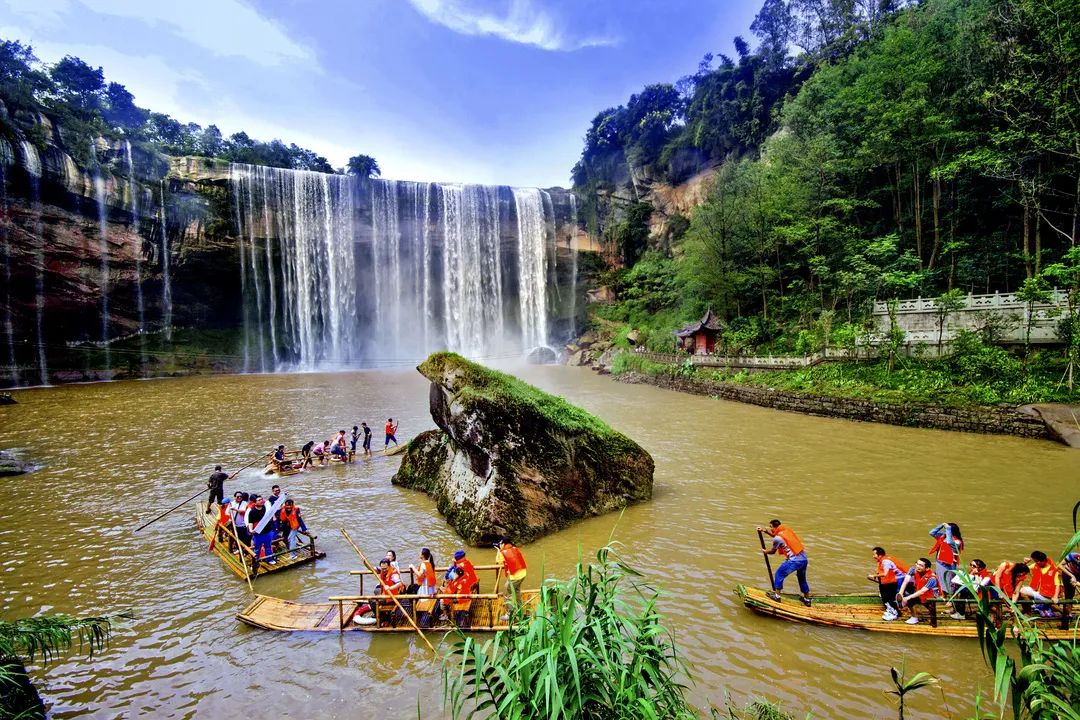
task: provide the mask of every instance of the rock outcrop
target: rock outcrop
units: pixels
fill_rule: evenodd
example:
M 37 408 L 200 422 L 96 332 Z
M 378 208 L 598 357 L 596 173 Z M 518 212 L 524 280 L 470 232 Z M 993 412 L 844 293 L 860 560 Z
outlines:
M 439 429 L 422 433 L 412 441 L 392 482 L 397 485 L 420 490 L 435 498 L 439 510 L 463 538 L 474 544 L 489 542 L 495 535 L 505 535 L 524 543 L 560 529 L 581 518 L 599 515 L 652 497 L 654 462 L 644 449 L 587 412 L 508 375 L 479 366 L 451 353 L 436 353 L 417 368 L 430 382 L 430 411 Z
M 20 460 L 7 451 L 0 450 L 0 477 L 19 475 L 27 473 L 33 469 L 32 465 Z

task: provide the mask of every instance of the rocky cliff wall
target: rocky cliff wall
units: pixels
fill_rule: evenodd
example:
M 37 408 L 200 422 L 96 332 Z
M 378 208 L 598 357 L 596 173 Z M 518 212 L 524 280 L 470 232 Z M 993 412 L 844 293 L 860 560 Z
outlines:
M 72 152 L 71 144 L 83 141 L 62 136 L 46 116 L 19 119 L 15 136 L 0 137 L 0 387 L 74 380 L 160 374 L 164 364 L 149 346 L 162 337 L 171 339 L 172 328 L 241 329 L 244 317 L 237 210 L 230 187 L 230 163 L 216 159 L 168 157 L 132 142 L 85 139 L 88 152 Z M 570 298 L 572 253 L 596 247 L 575 225 L 574 205 L 568 192 L 557 188 L 549 190 L 557 237 L 566 239 L 553 245 L 553 329 L 565 335 L 574 324 L 567 318 L 584 307 Z M 373 230 L 371 192 L 359 182 L 354 223 L 357 244 L 370 245 Z M 241 368 L 239 343 L 223 343 L 213 366 L 218 369 Z M 511 218 L 513 197 L 500 189 L 501 217 Z M 247 237 L 261 256 L 269 238 L 263 235 Z M 517 240 L 508 233 L 501 239 L 509 250 Z

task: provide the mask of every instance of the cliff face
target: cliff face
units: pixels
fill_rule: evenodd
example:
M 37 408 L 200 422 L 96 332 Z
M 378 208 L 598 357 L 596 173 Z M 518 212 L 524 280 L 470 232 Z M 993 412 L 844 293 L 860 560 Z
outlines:
M 261 273 L 254 282 L 266 282 L 268 267 L 281 274 L 288 261 L 282 257 L 297 231 L 292 197 L 284 207 L 257 207 L 258 222 L 246 222 L 247 207 L 237 207 L 234 166 L 222 160 L 165 156 L 131 142 L 65 138 L 44 115 L 9 119 L 15 135 L 0 136 L 0 386 L 153 375 L 171 371 L 159 357 L 162 343 L 172 348 L 172 328 L 233 331 L 233 339 L 217 343 L 216 370 L 244 369 L 241 330 L 257 321 L 254 293 L 268 289 L 252 285 L 252 271 Z M 554 337 L 568 336 L 584 303 L 576 300 L 573 253 L 594 248 L 588 237 L 576 229 L 574 201 L 568 192 L 556 188 L 545 193 L 545 211 L 554 224 L 548 249 L 549 321 Z M 358 298 L 367 299 L 379 281 L 368 267 L 374 267 L 375 197 L 371 182 L 352 179 L 347 226 L 356 249 Z M 519 252 L 514 197 L 509 188 L 497 188 L 501 251 L 506 258 Z M 414 208 L 403 189 L 394 216 L 406 217 Z M 441 250 L 442 234 L 432 223 L 429 234 L 435 251 Z M 503 277 L 506 294 L 516 293 L 515 278 Z M 85 142 L 89 152 L 74 152 L 71 145 Z M 356 314 L 370 314 L 372 309 L 358 304 Z M 265 332 L 273 333 L 272 321 L 263 321 Z M 401 228 L 402 236 L 422 228 Z
M 393 483 L 424 491 L 435 499 L 440 511 L 463 538 L 475 544 L 490 542 L 494 536 L 505 535 L 518 542 L 527 542 L 562 528 L 579 519 L 602 514 L 652 497 L 654 460 L 640 446 L 582 410 L 513 378 L 467 361 L 454 354 L 442 353 L 430 356 L 418 369 L 431 382 L 430 411 L 440 430 L 423 433 L 410 443 Z

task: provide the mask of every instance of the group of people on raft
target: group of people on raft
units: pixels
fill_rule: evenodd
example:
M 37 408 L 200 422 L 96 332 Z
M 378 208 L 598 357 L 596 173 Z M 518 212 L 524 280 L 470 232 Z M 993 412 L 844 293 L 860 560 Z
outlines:
M 1003 561 L 992 572 L 982 559 L 973 559 L 964 567 L 961 558 L 965 548 L 960 528 L 956 523 L 941 523 L 929 531 L 934 542 L 926 557 L 922 557 L 909 567 L 878 546 L 872 549 L 877 571 L 866 577 L 877 583 L 884 608 L 883 621 L 897 621 L 906 610 L 909 616 L 905 622 L 915 624 L 921 622 L 915 608 L 927 609 L 930 601 L 947 602 L 946 609 L 952 619 L 965 620 L 973 602 L 982 597 L 1029 602 L 1039 616 L 1047 618 L 1057 617 L 1054 606 L 1065 600 L 1072 600 L 1080 586 L 1080 551 L 1066 554 L 1059 566 L 1041 550 L 1035 550 L 1021 561 Z M 765 555 L 778 554 L 786 558 L 776 570 L 769 598 L 778 603 L 785 579 L 794 572 L 797 576 L 803 604 L 812 605 L 806 574 L 808 563 L 804 545 L 794 531 L 773 519 L 769 528 L 757 528 L 772 537 L 771 547 L 762 548 Z
M 417 565 L 407 565 L 413 583 L 406 585 L 394 551 L 388 551 L 379 563 L 377 595 L 381 596 L 373 605 L 361 605 L 356 612 L 357 617 L 369 617 L 375 613 L 377 622 L 391 626 L 399 624 L 403 619 L 403 612 L 412 612 L 420 628 L 432 628 L 444 613 L 453 625 L 463 629 L 471 627 L 470 612 L 474 595 L 480 592 L 480 583 L 474 566 L 464 549 L 457 550 L 440 583 L 435 571 L 436 563 L 430 548 L 422 548 L 419 552 Z M 509 620 L 509 610 L 513 607 L 520 607 L 522 586 L 527 575 L 527 567 L 521 551 L 507 537 L 500 537 L 492 544 L 496 552 L 495 562 L 506 579 L 504 597 L 508 612 L 500 618 L 504 621 Z M 402 596 L 399 600 L 387 599 L 389 595 Z
M 251 550 L 252 563 L 251 574 L 256 575 L 261 561 L 274 566 L 277 562 L 274 548 L 276 543 L 281 552 L 287 552 L 291 558 L 295 558 L 301 534 L 310 536 L 299 506 L 275 483 L 267 496 L 237 490 L 228 501 L 218 494 L 217 517 L 211 549 L 218 543 L 224 543 L 234 552 L 240 552 L 237 542 Z M 214 512 L 213 500 L 207 506 L 208 515 Z M 211 486 L 211 499 L 216 494 Z
M 299 459 L 290 459 L 289 454 L 295 455 L 295 451 L 287 452 L 284 445 L 279 445 L 274 449 L 271 462 L 273 468 L 280 472 L 297 471 L 314 465 L 325 466 L 332 460 L 338 460 L 342 462 L 352 462 L 356 454 L 357 443 L 362 440 L 362 455 L 371 456 L 372 431 L 365 421 L 358 426 L 354 425 L 350 435 L 343 429 L 339 430 L 334 438 L 326 440 L 319 444 L 311 439 L 301 447 Z M 398 424 L 388 417 L 384 430 L 384 448 L 388 448 L 391 442 L 396 448 L 398 444 L 396 436 Z

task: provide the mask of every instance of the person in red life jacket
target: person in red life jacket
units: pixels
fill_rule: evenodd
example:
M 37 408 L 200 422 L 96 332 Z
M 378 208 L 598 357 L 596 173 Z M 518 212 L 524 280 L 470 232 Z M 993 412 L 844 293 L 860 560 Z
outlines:
M 399 426 L 393 422 L 392 418 L 388 418 L 387 422 L 384 429 L 385 433 L 384 449 L 388 447 L 391 441 L 394 443 L 395 447 L 398 446 L 398 442 L 396 438 L 396 432 Z
M 217 543 L 221 542 L 225 543 L 225 547 L 231 547 L 232 533 L 230 528 L 231 516 L 229 512 L 230 504 L 222 499 L 218 505 L 218 514 L 214 529 L 214 537 L 208 549 L 212 551 Z
M 419 554 L 419 566 L 410 565 L 409 568 L 413 573 L 416 582 L 419 587 L 417 594 L 421 595 L 434 596 L 437 592 L 437 581 L 434 568 L 435 562 L 432 554 L 429 548 L 422 548 Z
M 955 523 L 941 523 L 930 531 L 930 536 L 935 538 L 935 543 L 928 552 L 931 557 L 936 557 L 936 562 L 934 568 L 940 592 L 947 593 L 953 588 L 952 577 L 958 569 L 964 545 L 959 526 Z
M 520 608 L 521 596 L 521 589 L 527 574 L 526 564 L 521 552 L 507 537 L 501 537 L 494 545 L 496 552 L 496 564 L 501 565 L 506 578 L 505 603 L 509 606 Z M 509 619 L 508 614 L 502 616 L 503 621 Z
M 401 594 L 405 587 L 398 569 L 392 565 L 388 559 L 384 558 L 379 562 L 379 571 L 378 576 L 379 584 L 374 593 L 384 597 Z M 378 600 L 377 605 L 378 610 L 377 616 L 389 617 L 389 624 L 394 625 L 398 617 L 397 604 L 390 600 Z
M 787 559 L 775 570 L 774 591 L 766 593 L 769 598 L 777 602 L 782 601 L 779 593 L 783 587 L 784 580 L 792 573 L 796 573 L 804 605 L 811 606 L 810 591 L 806 576 L 808 561 L 803 544 L 793 530 L 783 525 L 778 519 L 770 520 L 770 528 L 765 530 L 760 527 L 756 528 L 760 532 L 767 532 L 772 538 L 772 547 L 761 551 L 767 555 L 772 554 L 782 554 Z
M 465 550 L 459 549 L 454 554 L 454 566 L 460 568 L 462 575 L 462 580 L 467 592 L 477 593 L 479 589 L 479 581 L 473 565 L 466 555 Z
M 920 558 L 909 571 L 900 585 L 898 593 L 899 604 L 901 609 L 907 608 L 911 615 L 906 622 L 910 624 L 916 624 L 920 622 L 914 608 L 918 605 L 927 606 L 926 601 L 937 598 L 941 595 L 936 576 L 931 569 L 931 561 L 926 558 Z
M 907 566 L 891 556 L 887 555 L 883 547 L 873 547 L 873 556 L 877 564 L 876 573 L 867 576 L 868 580 L 875 581 L 879 583 L 879 592 L 884 608 L 882 619 L 888 621 L 896 620 L 899 616 L 899 611 L 896 605 L 899 584 L 904 578 L 908 570 Z
M 299 508 L 291 498 L 285 500 L 277 518 L 279 529 L 293 558 L 297 557 L 295 551 L 299 543 L 298 537 L 299 533 L 307 534 L 308 532 Z
M 472 599 L 467 598 L 442 598 L 443 609 L 452 620 L 453 624 L 459 628 L 466 629 L 470 627 L 469 616 Z M 458 565 L 450 567 L 446 574 L 446 581 L 438 594 L 451 595 L 458 595 L 469 594 L 470 590 L 466 585 L 467 581 L 463 571 Z
M 958 572 L 953 575 L 952 580 L 955 590 L 953 603 L 953 611 L 950 615 L 951 619 L 962 620 L 966 619 L 966 615 L 968 602 L 982 597 L 987 593 L 984 589 L 992 583 L 992 574 L 987 570 L 985 562 L 979 558 L 970 562 L 966 573 Z M 969 585 L 975 588 L 977 592 L 972 592 Z
M 1063 594 L 1066 600 L 1071 600 L 1075 597 L 1076 589 L 1080 587 L 1080 552 L 1074 552 L 1066 555 L 1060 567 L 1062 574 Z
M 996 569 L 992 578 L 992 587 L 996 590 L 993 594 L 997 597 L 1013 601 L 1018 600 L 1024 582 L 1030 574 L 1028 566 L 1022 562 L 1003 561 Z
M 1021 596 L 1031 599 L 1036 603 L 1034 608 L 1042 617 L 1053 617 L 1054 613 L 1050 605 L 1059 602 L 1062 594 L 1061 572 L 1043 551 L 1032 551 L 1030 558 L 1024 559 L 1030 571 L 1029 585 L 1020 589 Z

